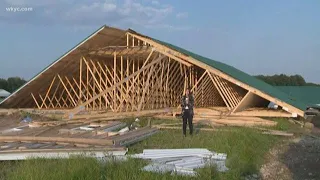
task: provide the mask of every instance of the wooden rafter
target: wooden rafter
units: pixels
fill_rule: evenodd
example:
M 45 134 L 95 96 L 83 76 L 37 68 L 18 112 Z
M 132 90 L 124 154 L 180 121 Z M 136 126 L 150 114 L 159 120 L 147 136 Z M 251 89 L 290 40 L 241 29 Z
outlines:
M 133 73 L 129 76 L 127 77 L 123 80 L 117 83 L 111 87 L 108 88 L 102 92 L 97 95 L 93 96 L 92 98 L 85 102 L 75 108 L 67 114 L 67 117 L 73 117 L 72 116 L 72 114 L 78 113 L 82 108 L 95 100 L 101 96 L 102 96 L 111 90 L 115 89 L 113 88 L 118 88 L 121 84 L 126 82 L 127 80 L 132 78 L 135 79 L 137 78 L 137 74 L 138 76 L 143 70 L 148 68 L 152 66 L 153 64 L 157 63 L 163 59 L 164 57 L 165 56 L 160 56 L 159 58 L 151 62 L 147 65 L 146 65 L 138 71 L 137 71 Z M 70 112 L 71 116 L 69 116 L 69 114 Z

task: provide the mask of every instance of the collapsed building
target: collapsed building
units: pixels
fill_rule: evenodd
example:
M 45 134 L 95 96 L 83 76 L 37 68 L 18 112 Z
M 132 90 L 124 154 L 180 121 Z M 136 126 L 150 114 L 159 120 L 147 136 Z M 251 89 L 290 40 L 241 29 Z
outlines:
M 130 29 L 126 30 L 103 26 L 55 61 L 34 77 L 22 87 L 1 102 L 0 108 L 33 108 L 41 110 L 47 110 L 58 109 L 65 110 L 66 116 L 70 118 L 82 111 L 104 111 L 111 114 L 149 111 L 154 110 L 166 110 L 171 109 L 175 111 L 179 110 L 181 96 L 188 87 L 192 89 L 196 108 L 212 108 L 226 116 L 246 116 L 303 117 L 307 104 L 293 98 L 288 94 L 256 78 L 228 65 L 196 54 L 176 46 L 138 33 Z M 270 108 L 270 103 L 274 104 L 276 108 Z

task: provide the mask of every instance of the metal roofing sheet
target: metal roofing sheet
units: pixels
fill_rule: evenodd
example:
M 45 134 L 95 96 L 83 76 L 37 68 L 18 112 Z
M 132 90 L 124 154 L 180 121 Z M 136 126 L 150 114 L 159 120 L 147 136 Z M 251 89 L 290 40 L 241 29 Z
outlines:
M 166 42 L 161 41 L 156 39 L 153 39 L 154 41 L 174 50 L 191 57 L 208 65 L 212 67 L 221 71 L 237 80 L 261 91 L 269 95 L 289 104 L 303 111 L 306 109 L 307 105 L 306 103 L 296 99 L 290 96 L 286 93 L 258 79 L 229 65 L 207 58 L 184 49 Z
M 288 94 L 297 100 L 305 103 L 308 105 L 320 105 L 320 86 L 275 86 L 275 87 Z

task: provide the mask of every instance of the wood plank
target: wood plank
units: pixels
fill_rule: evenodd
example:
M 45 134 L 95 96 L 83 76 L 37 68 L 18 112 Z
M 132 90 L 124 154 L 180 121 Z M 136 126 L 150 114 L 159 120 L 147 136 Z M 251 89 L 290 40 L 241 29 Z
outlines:
M 228 103 L 220 89 L 213 78 L 210 72 L 207 71 L 207 73 L 210 78 L 218 91 L 223 100 L 225 104 L 229 110 L 231 109 Z
M 48 142 L 54 142 L 73 143 L 86 144 L 93 145 L 112 145 L 112 141 L 104 139 L 92 139 L 76 138 L 72 138 L 54 137 L 44 137 L 26 136 L 0 136 L 0 140 L 1 142 L 14 141 L 25 141 Z
M 39 96 L 42 102 L 44 102 L 44 100 L 41 95 L 40 93 Z M 44 104 L 46 109 L 47 108 L 48 108 L 46 104 Z
M 36 99 L 33 94 L 32 92 L 31 95 L 32 96 L 34 101 L 36 104 L 38 108 L 38 109 L 42 109 L 41 108 L 38 103 Z
M 142 96 L 140 102 L 138 106 L 138 111 L 142 110 L 141 109 L 142 103 L 144 103 L 145 96 L 147 88 L 149 88 L 150 79 L 152 74 L 154 71 L 155 64 L 152 66 L 151 67 L 147 76 L 146 84 L 143 89 Z
M 45 103 L 45 102 L 47 98 L 54 83 L 56 78 L 56 77 L 55 75 L 47 91 L 42 104 L 41 105 L 41 109 Z
M 82 58 L 80 58 L 79 62 L 80 60 L 79 64 L 80 62 L 79 67 L 79 83 L 80 81 L 79 86 L 79 96 L 81 101 L 82 97 L 82 82 L 81 84 L 82 80 Z
M 113 71 L 114 69 L 113 74 L 113 87 L 116 83 L 116 73 L 117 59 L 117 55 L 118 54 L 114 53 L 114 60 Z M 118 108 L 115 106 L 117 106 L 116 101 L 116 88 L 114 88 L 113 91 L 113 109 L 114 109 Z
M 92 102 L 101 96 L 105 94 L 114 88 L 116 88 L 123 83 L 124 83 L 130 79 L 133 78 L 135 79 L 137 75 L 139 75 L 143 70 L 148 68 L 152 66 L 152 65 L 161 61 L 164 57 L 165 56 L 160 56 L 160 57 L 152 62 L 149 63 L 149 64 L 142 68 L 140 70 L 133 73 L 129 76 L 127 77 L 123 80 L 114 85 L 115 86 L 110 87 L 104 91 L 97 95 L 93 97 L 84 103 L 83 103 L 67 113 L 65 116 L 67 116 L 71 115 L 71 117 L 76 113 L 77 113 L 86 105 Z
M 221 83 L 217 77 L 218 76 L 213 75 L 213 77 L 215 81 L 220 88 L 222 93 L 223 93 L 229 104 L 231 108 L 235 107 L 236 105 L 236 104 L 231 97 L 230 93 L 229 93 Z
M 58 73 L 58 77 L 60 81 L 68 95 L 70 99 L 74 105 L 74 106 L 78 106 L 77 105 L 74 99 L 73 99 L 71 94 L 66 86 L 63 81 L 59 74 Z
M 236 98 L 235 93 L 234 91 L 225 80 L 217 76 L 216 76 L 217 78 L 229 93 L 231 97 L 235 103 L 237 105 L 239 102 L 237 96 Z
M 52 107 L 52 108 L 56 108 L 56 106 L 54 106 L 52 99 L 53 101 L 53 96 L 54 98 L 59 88 L 61 83 L 59 82 L 58 81 L 58 85 L 57 85 L 55 90 L 52 96 L 52 98 L 49 98 L 50 104 Z
M 89 66 L 89 65 L 86 59 L 83 57 L 83 60 L 87 66 L 87 67 L 89 70 L 89 71 L 91 74 L 95 83 L 93 84 L 97 84 L 97 85 L 99 89 L 100 93 L 103 92 L 104 88 L 103 90 L 101 86 L 99 86 L 99 83 L 90 67 Z M 107 102 L 110 103 L 106 95 L 107 94 L 104 94 L 102 95 Z M 95 67 L 94 69 L 96 69 Z

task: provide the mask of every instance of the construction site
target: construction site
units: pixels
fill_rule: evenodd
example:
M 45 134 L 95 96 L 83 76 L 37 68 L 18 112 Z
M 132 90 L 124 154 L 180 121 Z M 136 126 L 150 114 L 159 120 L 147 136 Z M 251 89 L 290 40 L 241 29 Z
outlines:
M 199 131 L 217 131 L 222 127 L 234 126 L 239 127 L 249 127 L 265 134 L 280 136 L 293 136 L 292 133 L 280 131 L 270 128 L 277 126 L 278 122 L 270 119 L 277 118 L 290 119 L 300 126 L 304 125 L 305 112 L 311 104 L 300 100 L 289 94 L 231 66 L 196 54 L 176 46 L 144 35 L 130 29 L 125 30 L 104 26 L 96 31 L 44 69 L 25 84 L 0 102 L 0 142 L 1 146 L 0 155 L 0 160 L 22 160 L 32 156 L 41 156 L 52 157 L 58 155 L 67 156 L 71 153 L 78 154 L 82 152 L 96 152 L 99 157 L 105 156 L 103 152 L 107 152 L 113 155 L 125 155 L 130 145 L 143 141 L 149 137 L 165 129 L 181 130 L 181 98 L 186 89 L 190 88 L 195 101 L 193 122 L 205 125 Z M 209 154 L 217 160 L 224 160 L 228 158 L 222 154 L 199 150 L 193 152 L 201 152 Z M 182 168 L 176 171 L 182 174 L 194 173 Z M 152 157 L 157 155 L 151 154 L 143 154 L 138 157 Z M 145 118 L 147 123 L 143 125 L 139 124 L 141 118 Z M 176 153 L 189 154 L 185 151 Z M 170 156 L 162 154 L 162 158 Z M 197 166 L 187 167 L 193 169 Z M 166 119 L 166 123 L 161 122 Z

